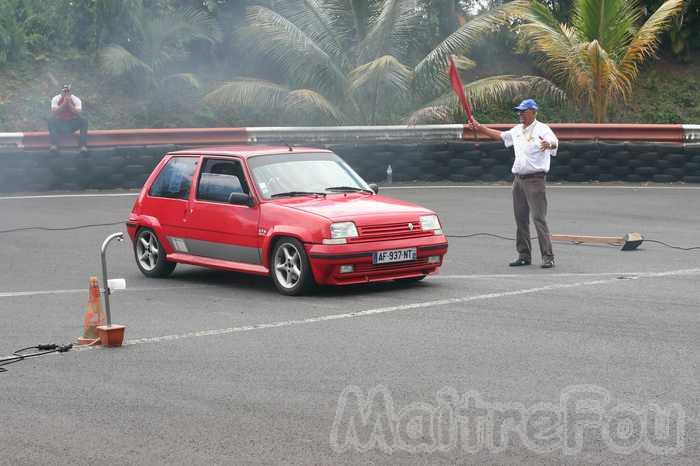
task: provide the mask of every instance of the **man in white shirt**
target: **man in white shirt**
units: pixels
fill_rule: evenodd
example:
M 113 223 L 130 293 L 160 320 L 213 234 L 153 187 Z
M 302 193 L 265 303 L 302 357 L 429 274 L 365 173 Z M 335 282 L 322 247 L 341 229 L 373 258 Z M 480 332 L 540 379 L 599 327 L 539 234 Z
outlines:
M 53 97 L 51 104 L 51 110 L 52 114 L 48 122 L 51 144 L 51 151 L 58 151 L 60 135 L 71 134 L 79 129 L 79 144 L 81 152 L 87 152 L 87 134 L 88 124 L 86 119 L 81 116 L 82 110 L 82 101 L 76 96 L 72 95 L 70 85 L 67 84 L 62 87 L 61 93 Z
M 546 221 L 547 203 L 545 188 L 545 177 L 550 168 L 550 158 L 557 155 L 558 140 L 549 126 L 536 120 L 538 108 L 537 103 L 531 99 L 526 99 L 513 109 L 518 112 L 520 124 L 507 131 L 503 132 L 486 127 L 473 120 L 472 125 L 475 130 L 493 139 L 502 140 L 506 147 L 514 146 L 515 158 L 512 168 L 514 178 L 512 190 L 514 213 L 517 227 L 516 246 L 519 257 L 508 265 L 513 266 L 531 265 L 531 249 L 529 218 L 531 210 L 537 233 L 543 268 L 554 268 L 554 258 L 549 229 Z

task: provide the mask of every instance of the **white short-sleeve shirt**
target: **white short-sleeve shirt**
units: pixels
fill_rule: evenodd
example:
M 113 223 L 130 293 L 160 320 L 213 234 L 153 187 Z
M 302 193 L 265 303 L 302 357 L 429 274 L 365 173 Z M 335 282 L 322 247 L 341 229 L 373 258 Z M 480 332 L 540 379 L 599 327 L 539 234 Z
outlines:
M 548 172 L 550 168 L 550 161 L 552 156 L 556 156 L 558 145 L 558 139 L 548 125 L 535 120 L 530 126 L 524 128 L 523 124 L 519 124 L 507 131 L 501 132 L 501 137 L 506 147 L 514 146 L 515 159 L 511 170 L 513 174 L 524 175 L 539 172 Z M 557 146 L 557 148 L 544 150 L 540 149 L 540 145 L 542 140 L 546 141 Z
M 79 113 L 82 109 L 82 104 L 81 99 L 80 99 L 74 95 L 71 95 L 71 97 L 75 108 Z M 55 110 L 59 107 L 59 103 L 61 99 L 62 95 L 58 94 L 58 95 L 54 96 L 51 102 L 51 110 Z

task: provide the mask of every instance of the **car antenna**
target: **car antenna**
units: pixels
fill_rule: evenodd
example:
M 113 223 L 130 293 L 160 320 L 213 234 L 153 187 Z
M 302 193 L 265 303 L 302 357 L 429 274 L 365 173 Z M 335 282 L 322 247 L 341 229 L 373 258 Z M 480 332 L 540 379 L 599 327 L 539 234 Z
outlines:
M 288 146 L 288 148 L 289 152 L 293 152 L 293 148 L 290 144 L 283 140 L 282 142 L 286 145 Z

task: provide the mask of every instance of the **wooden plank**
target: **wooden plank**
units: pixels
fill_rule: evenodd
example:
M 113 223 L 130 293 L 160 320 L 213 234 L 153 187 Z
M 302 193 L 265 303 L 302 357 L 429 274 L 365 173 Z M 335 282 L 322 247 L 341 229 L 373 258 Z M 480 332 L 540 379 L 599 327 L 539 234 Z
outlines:
M 585 243 L 621 245 L 625 242 L 623 237 L 599 236 L 571 235 L 561 234 L 551 234 L 551 239 L 555 241 L 568 241 L 572 242 Z

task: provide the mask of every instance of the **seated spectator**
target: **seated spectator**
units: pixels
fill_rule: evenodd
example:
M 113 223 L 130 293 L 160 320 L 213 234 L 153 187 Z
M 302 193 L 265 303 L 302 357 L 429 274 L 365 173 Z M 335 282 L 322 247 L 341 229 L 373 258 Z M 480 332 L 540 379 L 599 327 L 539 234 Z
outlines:
M 87 134 L 88 124 L 86 119 L 81 116 L 82 108 L 82 101 L 76 96 L 72 95 L 70 85 L 67 84 L 62 87 L 61 93 L 52 98 L 51 105 L 51 116 L 48 122 L 51 144 L 50 151 L 57 151 L 58 149 L 60 136 L 74 133 L 75 131 L 80 130 L 79 137 L 80 152 L 87 152 Z

